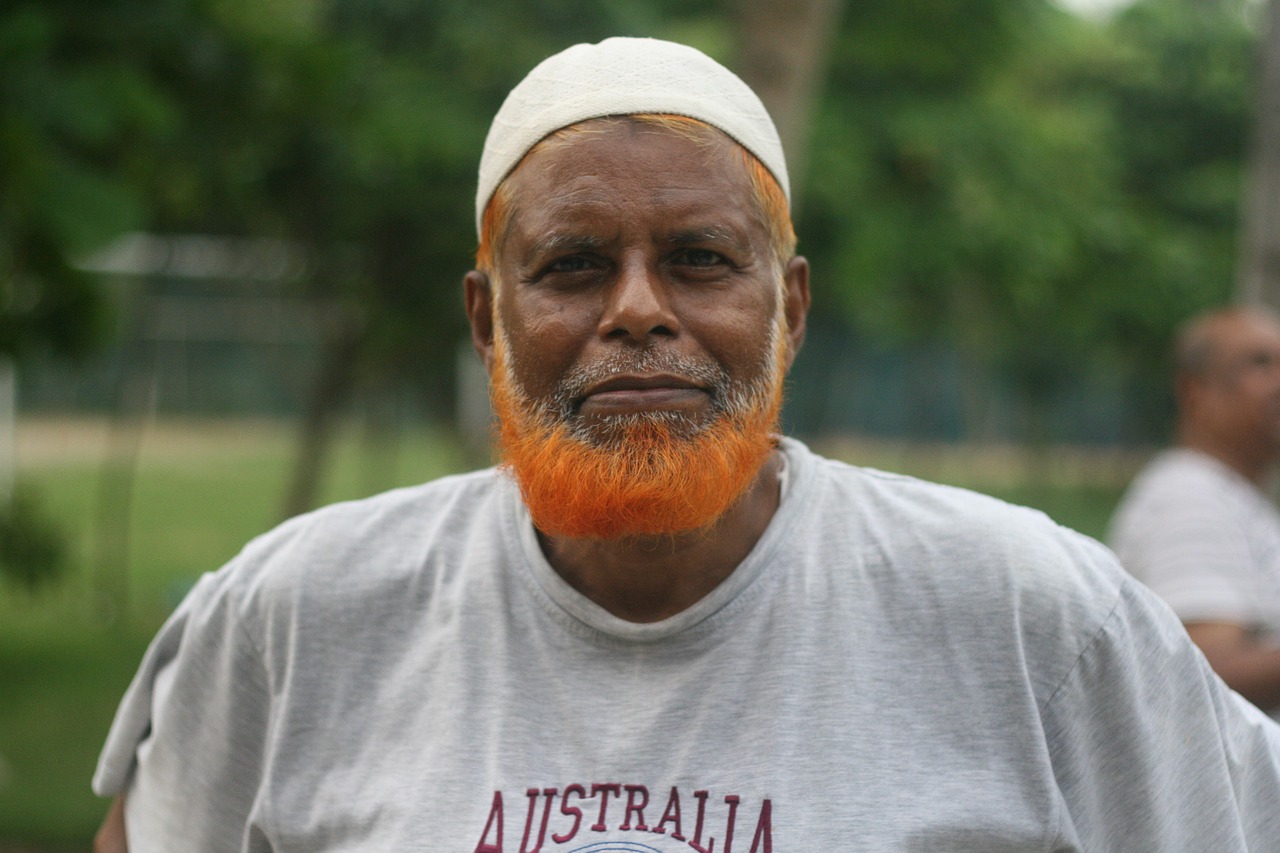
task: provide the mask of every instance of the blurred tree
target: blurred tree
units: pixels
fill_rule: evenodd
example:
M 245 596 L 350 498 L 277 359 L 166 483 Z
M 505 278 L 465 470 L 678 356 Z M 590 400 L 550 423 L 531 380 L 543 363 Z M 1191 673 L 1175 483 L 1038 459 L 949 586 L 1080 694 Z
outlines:
M 799 189 L 803 186 L 813 109 L 824 78 L 834 34 L 845 5 L 844 0 L 795 0 L 786 4 L 768 0 L 734 0 L 727 12 L 736 36 L 737 54 L 733 67 L 759 96 L 776 124 L 788 161 L 788 170 L 793 192 L 793 208 L 799 209 Z
M 1046 402 L 1068 378 L 1126 371 L 1149 383 L 1168 328 L 1189 310 L 1218 298 L 1227 279 L 1245 103 L 1243 82 L 1251 34 L 1242 19 L 1239 0 L 1146 0 L 1109 25 L 1084 21 L 1036 0 L 935 0 L 918 4 L 866 3 L 851 5 L 838 39 L 818 128 L 803 235 L 835 288 L 817 288 L 816 307 L 838 311 L 870 340 L 948 341 L 972 374 L 1006 376 L 1024 406 L 1027 439 L 1046 435 Z M 971 382 L 969 433 L 981 435 L 985 403 Z
M 0 8 L 0 353 L 19 357 L 40 346 L 65 354 L 83 353 L 102 331 L 102 300 L 87 276 L 73 268 L 72 258 L 145 221 L 145 194 L 129 173 L 138 139 L 173 128 L 174 105 L 147 71 L 147 53 L 115 50 L 111 42 L 126 43 L 152 29 L 156 16 L 141 10 L 125 13 L 137 4 L 62 1 L 58 2 L 10 2 Z
M 28 490 L 16 492 L 11 501 L 0 510 L 0 577 L 29 593 L 40 591 L 60 578 L 67 567 L 66 544 L 62 531 Z
M 1088 301 L 1076 278 L 1082 232 L 1106 188 L 1109 167 L 1097 145 L 1098 120 L 1087 111 L 1052 93 L 1054 56 L 1079 22 L 1037 0 L 937 0 L 904 8 L 890 2 L 853 4 L 842 28 L 814 149 L 810 206 L 804 225 L 811 254 L 820 255 L 834 288 L 818 304 L 840 311 L 872 340 L 948 341 L 975 373 L 1006 370 L 1033 402 L 1052 389 L 1053 374 L 1075 340 L 1086 334 L 1087 311 L 1071 316 L 1070 305 Z M 973 383 L 967 399 L 971 434 L 982 431 L 984 404 Z M 925 384 L 913 392 L 928 396 L 937 390 Z
M 128 227 L 284 238 L 304 249 L 310 264 L 298 287 L 328 308 L 327 339 L 304 426 L 287 513 L 311 505 L 333 425 L 358 386 L 409 384 L 430 399 L 449 399 L 463 326 L 457 284 L 469 261 L 474 170 L 487 122 L 509 87 L 536 61 L 569 44 L 617 34 L 656 35 L 687 41 L 740 69 L 771 101 L 791 145 L 798 192 L 806 194 L 799 231 L 818 272 L 816 320 L 838 317 L 868 340 L 946 343 L 976 375 L 996 371 L 1018 385 L 1032 412 L 1073 371 L 1121 371 L 1148 382 L 1173 321 L 1226 292 L 1236 216 L 1250 32 L 1237 0 L 1144 0 L 1109 25 L 1074 19 L 1046 0 L 952 0 L 768 3 L 757 0 L 612 0 L 591 4 L 560 0 L 166 0 L 17 0 L 0 13 L 0 354 L 37 343 L 75 351 L 101 326 L 100 301 L 67 260 Z M 819 92 L 809 169 L 803 167 L 804 92 Z M 981 432 L 983 400 L 971 392 L 972 432 Z
M 1093 310 L 1099 319 L 1093 360 L 1121 376 L 1132 399 L 1148 401 L 1132 410 L 1153 420 L 1136 430 L 1159 437 L 1167 429 L 1172 409 L 1167 353 L 1173 328 L 1188 316 L 1230 299 L 1238 255 L 1240 196 L 1249 120 L 1253 49 L 1258 35 L 1249 15 L 1251 0 L 1143 0 L 1116 17 L 1105 53 L 1078 64 L 1074 83 L 1107 111 L 1107 131 L 1099 141 L 1116 156 L 1114 216 L 1098 225 L 1084 273 L 1099 284 Z
M 1254 127 L 1249 155 L 1236 290 L 1241 301 L 1263 303 L 1280 310 L 1280 0 L 1267 0 L 1264 34 L 1260 42 L 1256 63 L 1253 108 Z
M 38 350 L 71 357 L 83 355 L 106 335 L 106 301 L 88 276 L 76 268 L 73 260 L 123 232 L 148 222 L 146 174 L 150 140 L 175 131 L 181 109 L 151 65 L 164 50 L 176 3 L 147 6 L 127 2 L 60 0 L 56 2 L 17 2 L 0 5 L 0 375 L 0 421 L 10 424 L 15 403 L 11 370 Z M 0 571 L 32 587 L 52 577 L 62 565 L 60 536 L 31 494 L 14 485 L 10 471 L 0 471 Z M 0 447 L 0 466 L 7 466 L 13 451 Z M 0 440 L 12 440 L 8 428 Z

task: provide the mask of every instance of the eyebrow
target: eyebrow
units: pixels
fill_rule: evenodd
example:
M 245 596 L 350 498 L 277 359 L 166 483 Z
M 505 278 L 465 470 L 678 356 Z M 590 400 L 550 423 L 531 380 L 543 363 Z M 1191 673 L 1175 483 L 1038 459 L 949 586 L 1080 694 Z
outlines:
M 667 235 L 666 241 L 676 245 L 694 245 L 704 243 L 717 243 L 726 244 L 740 249 L 747 246 L 741 235 L 732 230 L 714 226 L 708 227 L 684 230 L 673 232 Z
M 552 232 L 536 240 L 530 247 L 530 256 L 535 257 L 570 252 L 599 250 L 605 246 L 606 240 L 602 237 L 572 232 Z M 746 243 L 741 236 L 732 230 L 716 226 L 702 228 L 685 229 L 667 234 L 664 239 L 669 244 L 680 246 L 714 243 L 724 244 L 740 249 L 745 247 Z
M 568 232 L 554 232 L 535 241 L 530 248 L 531 256 L 540 256 L 548 254 L 556 254 L 567 251 L 598 250 L 604 245 L 604 240 L 598 237 Z

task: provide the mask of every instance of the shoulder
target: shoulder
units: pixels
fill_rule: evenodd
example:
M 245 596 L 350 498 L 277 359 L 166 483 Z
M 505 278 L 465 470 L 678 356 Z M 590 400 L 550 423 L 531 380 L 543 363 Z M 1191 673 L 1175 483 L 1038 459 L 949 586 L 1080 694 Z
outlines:
M 901 571 L 933 572 L 939 562 L 949 566 L 948 577 L 965 578 L 990 574 L 1012 582 L 1052 582 L 1101 567 L 1103 576 L 1110 579 L 1114 558 L 1107 549 L 1089 537 L 1059 525 L 1042 512 L 964 488 L 946 485 L 815 456 L 815 506 L 824 524 L 840 532 L 865 555 L 898 565 Z
M 1242 493 L 1238 478 L 1221 463 L 1203 454 L 1189 450 L 1177 448 L 1161 452 L 1143 467 L 1127 488 L 1116 512 L 1117 522 L 1124 522 L 1132 514 L 1152 514 L 1185 506 L 1205 508 L 1238 500 Z
M 1139 472 L 1122 497 L 1112 517 L 1107 539 L 1129 568 L 1143 578 L 1158 567 L 1148 563 L 1180 562 L 1190 557 L 1185 550 L 1189 544 L 1234 550 L 1233 544 L 1245 542 L 1244 527 L 1256 513 L 1271 514 L 1252 487 L 1218 461 L 1195 451 L 1176 449 L 1161 453 Z
M 818 458 L 814 471 L 819 499 L 812 504 L 810 533 L 820 542 L 829 565 L 858 576 L 860 585 L 870 585 L 885 607 L 912 614 L 912 630 L 935 635 L 936 642 L 986 649 L 985 654 L 1014 654 L 1028 666 L 1038 694 L 1045 697 L 1108 620 L 1133 582 L 1106 547 L 1086 536 L 1057 524 L 1043 513 L 968 490 Z M 849 556 L 833 563 L 831 555 L 843 552 Z
M 510 485 L 491 469 L 444 478 L 359 500 L 330 505 L 289 520 L 249 542 L 232 561 L 203 580 L 192 595 L 232 606 L 247 622 L 258 622 L 274 610 L 307 607 L 350 608 L 362 602 L 384 599 L 409 585 L 430 587 L 439 574 L 455 571 L 462 564 L 461 553 L 495 545 L 503 492 Z

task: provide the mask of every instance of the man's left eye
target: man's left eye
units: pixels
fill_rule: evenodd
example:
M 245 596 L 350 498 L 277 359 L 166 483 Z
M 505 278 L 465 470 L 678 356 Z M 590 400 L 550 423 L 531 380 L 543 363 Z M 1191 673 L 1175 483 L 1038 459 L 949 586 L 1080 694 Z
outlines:
M 724 263 L 724 257 L 716 252 L 704 249 L 686 249 L 678 257 L 679 262 L 688 265 L 698 267 L 709 267 Z

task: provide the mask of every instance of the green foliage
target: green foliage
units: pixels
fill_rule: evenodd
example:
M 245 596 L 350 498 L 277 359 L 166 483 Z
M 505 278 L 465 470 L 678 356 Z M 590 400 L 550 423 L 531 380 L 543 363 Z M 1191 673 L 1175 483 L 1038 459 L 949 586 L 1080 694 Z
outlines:
M 107 803 L 91 794 L 89 784 L 98 754 L 116 707 L 146 647 L 150 631 L 108 631 L 86 625 L 77 614 L 50 610 L 46 620 L 17 619 L 7 611 L 0 619 L 0 849 L 26 851 L 45 844 L 52 851 L 88 850 L 93 833 L 105 814 Z
M 465 334 L 457 283 L 470 264 L 474 172 L 487 122 L 511 85 L 535 62 L 570 43 L 621 34 L 679 37 L 733 65 L 734 4 L 709 0 L 579 3 L 571 0 L 178 0 L 24 0 L 0 9 L 0 352 L 20 355 L 36 347 L 82 352 L 104 326 L 101 291 L 68 261 L 130 228 L 283 238 L 304 249 L 311 262 L 298 287 L 332 306 L 336 341 L 356 384 L 413 383 L 434 397 L 450 391 L 455 343 Z M 1004 375 L 1033 403 L 1073 374 L 1119 376 L 1139 389 L 1163 384 L 1160 360 L 1171 325 L 1192 311 L 1227 298 L 1231 280 L 1252 45 L 1245 0 L 1142 0 L 1109 24 L 1073 18 L 1046 0 L 866 0 L 847 4 L 832 43 L 825 94 L 816 118 L 808 176 L 794 176 L 804 203 L 799 232 L 816 269 L 816 311 L 875 343 L 939 341 L 980 371 Z
M 1084 21 L 1036 2 L 910 4 L 913 11 L 876 3 L 851 5 L 837 41 L 825 102 L 819 118 L 800 232 L 816 268 L 816 302 L 874 341 L 948 341 L 966 362 L 1007 377 L 1033 411 L 1071 376 L 1118 376 L 1138 389 L 1164 388 L 1163 356 L 1171 326 L 1193 312 L 1229 297 L 1253 35 L 1241 13 L 1242 0 L 1142 0 L 1111 25 Z
M 127 230 L 152 225 L 155 185 L 149 182 L 161 142 L 180 130 L 185 108 L 163 70 L 175 37 L 193 27 L 190 3 L 137 4 L 123 0 L 52 0 L 7 3 L 0 12 L 0 353 L 20 357 L 39 347 L 70 355 L 81 354 L 103 336 L 105 301 L 93 282 L 73 267 L 73 261 Z
M 0 506 L 0 576 L 29 592 L 34 592 L 51 585 L 63 574 L 67 565 L 64 538 L 57 525 L 29 490 L 19 490 L 7 506 Z

